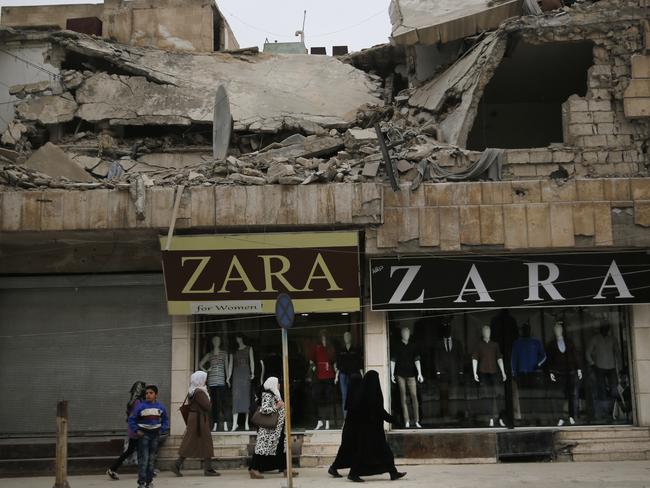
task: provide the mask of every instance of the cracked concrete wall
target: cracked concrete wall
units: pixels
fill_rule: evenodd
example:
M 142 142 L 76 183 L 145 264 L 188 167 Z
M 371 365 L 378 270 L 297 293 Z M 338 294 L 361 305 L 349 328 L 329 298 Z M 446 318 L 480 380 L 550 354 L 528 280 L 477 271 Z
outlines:
M 53 77 L 48 73 L 59 74 L 59 69 L 50 63 L 47 56 L 49 44 L 45 43 L 23 43 L 16 45 L 4 45 L 5 52 L 0 52 L 0 73 L 2 73 L 2 84 L 0 84 L 0 135 L 6 130 L 9 122 L 14 118 L 15 103 L 8 103 L 13 100 L 17 103 L 17 99 L 9 94 L 9 87 L 16 85 L 44 81 L 50 81 Z
M 21 6 L 12 7 L 6 6 L 1 8 L 0 24 L 8 26 L 19 27 L 51 25 L 57 26 L 61 29 L 65 29 L 67 20 L 73 18 L 95 17 L 101 19 L 104 6 L 101 4 L 83 4 L 55 5 Z

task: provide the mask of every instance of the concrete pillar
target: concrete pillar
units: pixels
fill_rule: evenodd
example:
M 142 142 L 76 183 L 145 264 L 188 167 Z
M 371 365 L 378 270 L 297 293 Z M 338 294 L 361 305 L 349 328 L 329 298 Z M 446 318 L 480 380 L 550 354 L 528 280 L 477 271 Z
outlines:
M 650 304 L 633 305 L 632 316 L 632 327 L 633 363 L 635 383 L 635 392 L 637 411 L 637 421 L 640 426 L 650 426 Z
M 193 323 L 191 317 L 179 316 L 171 316 L 172 335 L 171 380 L 171 402 L 170 409 L 171 435 L 183 435 L 185 427 L 184 422 L 180 414 L 179 409 L 186 396 L 189 383 L 189 378 L 192 373 L 193 355 L 192 333 Z
M 365 358 L 365 371 L 374 370 L 378 372 L 384 397 L 384 407 L 390 413 L 390 374 L 388 350 L 388 317 L 386 312 L 371 312 L 369 308 L 365 308 L 364 316 L 365 322 L 364 342 Z

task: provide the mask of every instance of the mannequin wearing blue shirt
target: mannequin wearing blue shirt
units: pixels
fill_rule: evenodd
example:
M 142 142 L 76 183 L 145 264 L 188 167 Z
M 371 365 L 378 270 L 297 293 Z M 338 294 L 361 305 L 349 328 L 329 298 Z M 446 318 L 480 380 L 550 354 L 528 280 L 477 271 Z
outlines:
M 541 341 L 531 336 L 531 328 L 529 322 L 522 325 L 521 333 L 521 337 L 514 341 L 511 358 L 512 377 L 516 381 L 520 396 L 520 401 L 522 414 L 531 413 L 535 410 L 535 391 L 541 389 L 543 378 L 542 373 L 540 368 L 546 360 L 546 355 Z

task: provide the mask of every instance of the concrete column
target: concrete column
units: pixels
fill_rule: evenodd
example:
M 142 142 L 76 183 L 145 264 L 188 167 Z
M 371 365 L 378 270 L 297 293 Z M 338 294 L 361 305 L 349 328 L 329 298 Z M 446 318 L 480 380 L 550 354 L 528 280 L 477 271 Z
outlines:
M 373 312 L 366 308 L 364 313 L 365 323 L 364 341 L 365 359 L 365 371 L 372 369 L 378 372 L 384 397 L 384 406 L 386 410 L 390 412 L 390 372 L 388 352 L 388 318 L 386 312 Z
M 192 329 L 193 327 L 192 318 L 188 316 L 171 316 L 172 327 L 171 390 L 171 405 L 170 409 L 171 435 L 181 435 L 184 433 L 185 425 L 181 415 L 179 409 L 186 396 L 189 383 L 189 379 L 192 373 L 193 346 L 192 341 Z
M 640 426 L 650 426 L 650 305 L 644 304 L 640 305 L 634 305 L 632 309 L 632 326 L 633 362 L 635 385 L 635 394 L 637 410 L 637 421 Z

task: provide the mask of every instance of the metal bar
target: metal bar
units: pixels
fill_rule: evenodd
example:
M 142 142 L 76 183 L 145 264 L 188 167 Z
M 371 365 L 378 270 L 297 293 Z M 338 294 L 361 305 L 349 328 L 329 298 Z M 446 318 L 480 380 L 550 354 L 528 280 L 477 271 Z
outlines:
M 286 453 L 287 463 L 286 471 L 287 475 L 287 488 L 293 488 L 293 483 L 292 448 L 291 425 L 290 381 L 289 380 L 288 343 L 288 332 L 286 328 L 282 328 L 283 371 L 283 381 L 285 412 L 285 435 L 287 442 L 287 449 Z
M 380 127 L 378 123 L 375 123 L 374 126 L 385 164 L 386 170 L 387 171 L 392 189 L 396 192 L 400 191 L 399 185 L 396 178 L 394 169 L 392 163 L 385 141 L 383 134 Z
M 61 401 L 57 403 L 57 416 L 56 420 L 57 424 L 56 450 L 55 469 L 55 481 L 54 488 L 69 488 L 67 477 L 67 459 L 68 455 L 67 450 L 67 437 L 68 415 L 67 401 Z

